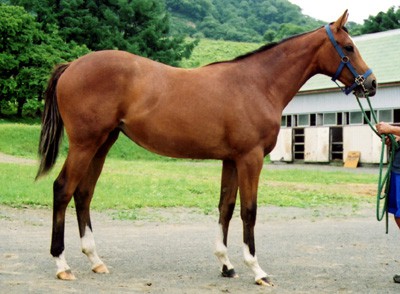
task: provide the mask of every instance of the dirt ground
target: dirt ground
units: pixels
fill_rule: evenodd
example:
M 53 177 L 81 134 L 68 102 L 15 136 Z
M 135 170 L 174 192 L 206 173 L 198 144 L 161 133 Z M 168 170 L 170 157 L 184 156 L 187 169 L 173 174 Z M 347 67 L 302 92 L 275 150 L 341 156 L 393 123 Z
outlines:
M 55 279 L 55 265 L 49 253 L 51 222 L 51 211 L 46 209 L 18 209 L 0 206 L 0 292 L 5 293 L 400 293 L 400 284 L 393 283 L 392 276 L 400 271 L 400 233 L 391 220 L 389 235 L 385 235 L 385 223 L 375 221 L 375 209 L 372 205 L 361 208 L 355 212 L 348 208 L 344 208 L 326 211 L 322 210 L 270 207 L 260 208 L 256 229 L 256 248 L 260 264 L 273 278 L 275 286 L 266 288 L 255 285 L 250 270 L 243 264 L 241 240 L 242 232 L 240 219 L 237 214 L 232 222 L 229 238 L 229 249 L 230 257 L 240 277 L 235 279 L 222 278 L 219 273 L 219 265 L 212 252 L 216 233 L 217 214 L 205 215 L 186 209 L 150 210 L 145 213 L 157 216 L 150 221 L 128 221 L 114 220 L 111 213 L 93 213 L 93 224 L 98 252 L 111 271 L 108 275 L 99 275 L 92 273 L 86 257 L 80 252 L 80 243 L 75 216 L 72 209 L 68 210 L 66 229 L 66 258 L 78 280 L 70 282 Z
M 395 273 L 400 274 L 400 233 L 391 219 L 389 234 L 385 235 L 385 224 L 375 220 L 375 206 L 369 205 L 354 211 L 350 208 L 310 209 L 267 207 L 259 207 L 256 231 L 256 248 L 259 262 L 263 269 L 271 275 L 275 286 L 266 288 L 255 285 L 252 274 L 242 261 L 242 231 L 241 222 L 237 211 L 231 224 L 228 245 L 230 258 L 241 278 L 233 279 L 222 278 L 219 273 L 220 267 L 212 252 L 217 229 L 217 214 L 205 215 L 190 209 L 178 209 L 142 210 L 141 214 L 151 217 L 138 221 L 123 221 L 113 219 L 113 212 L 101 213 L 91 213 L 98 253 L 111 271 L 106 275 L 98 275 L 91 272 L 89 263 L 80 250 L 80 243 L 75 213 L 70 207 L 67 213 L 66 232 L 66 258 L 78 280 L 69 282 L 57 280 L 55 276 L 55 265 L 49 253 L 51 226 L 51 213 L 50 209 L 16 208 L 0 206 L 0 293 L 400 293 L 400 284 L 394 284 L 392 278 Z M 34 160 L 20 159 L 0 153 L 0 162 L 19 162 L 23 164 L 37 164 Z M 341 167 L 303 165 L 296 168 L 341 170 Z M 377 173 L 376 168 L 354 169 L 354 172 Z M 273 165 L 268 168 L 280 169 L 288 167 L 285 165 Z

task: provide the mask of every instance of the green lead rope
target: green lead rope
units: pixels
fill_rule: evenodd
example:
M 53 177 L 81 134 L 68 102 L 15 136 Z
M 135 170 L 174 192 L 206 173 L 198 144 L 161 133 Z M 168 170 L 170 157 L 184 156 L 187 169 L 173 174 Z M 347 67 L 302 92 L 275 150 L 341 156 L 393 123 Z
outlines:
M 399 147 L 394 136 L 391 134 L 384 134 L 380 135 L 371 122 L 366 113 L 357 95 L 355 95 L 358 103 L 363 114 L 365 119 L 371 128 L 377 135 L 381 137 L 382 143 L 381 153 L 380 157 L 379 174 L 377 194 L 376 199 L 377 199 L 376 214 L 377 220 L 380 221 L 385 217 L 386 221 L 386 235 L 388 232 L 388 218 L 387 203 L 388 195 L 390 187 L 390 178 L 392 165 L 394 157 L 396 151 Z M 385 174 L 383 172 L 383 163 L 385 151 L 385 143 L 387 138 L 389 138 L 391 142 L 391 148 L 389 154 L 388 161 L 387 170 Z M 375 112 L 372 107 L 368 94 L 364 97 L 367 101 L 374 121 L 376 126 L 378 122 Z

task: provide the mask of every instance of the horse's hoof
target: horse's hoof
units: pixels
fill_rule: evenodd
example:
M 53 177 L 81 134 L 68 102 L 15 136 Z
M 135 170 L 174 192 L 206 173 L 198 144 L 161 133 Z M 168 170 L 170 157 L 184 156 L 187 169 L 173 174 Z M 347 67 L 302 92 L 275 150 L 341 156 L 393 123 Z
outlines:
M 70 271 L 72 270 L 68 270 L 64 271 L 57 273 L 57 277 L 58 279 L 63 280 L 69 281 L 76 280 L 76 278 L 72 272 Z
M 274 286 L 274 285 L 269 277 L 264 277 L 256 281 L 256 284 L 262 286 Z
M 93 272 L 96 273 L 104 274 L 109 273 L 109 271 L 105 264 L 101 264 L 93 268 L 92 269 Z
M 221 275 L 223 276 L 221 277 L 235 278 L 239 278 L 239 277 L 238 273 L 237 275 L 234 269 L 233 268 L 229 270 L 228 270 L 226 266 L 224 265 L 222 269 Z

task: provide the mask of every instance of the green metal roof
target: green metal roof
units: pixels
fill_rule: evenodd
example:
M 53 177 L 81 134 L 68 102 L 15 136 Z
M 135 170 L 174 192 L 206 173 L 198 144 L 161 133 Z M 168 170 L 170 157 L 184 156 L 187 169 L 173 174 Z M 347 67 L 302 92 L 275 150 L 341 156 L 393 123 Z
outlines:
M 400 29 L 383 32 L 359 36 L 353 38 L 354 42 L 358 48 L 364 60 L 373 71 L 373 72 L 377 78 L 378 84 L 395 83 L 400 83 Z M 336 88 L 336 86 L 327 75 L 316 75 L 309 80 L 300 90 L 300 92 L 332 89 Z

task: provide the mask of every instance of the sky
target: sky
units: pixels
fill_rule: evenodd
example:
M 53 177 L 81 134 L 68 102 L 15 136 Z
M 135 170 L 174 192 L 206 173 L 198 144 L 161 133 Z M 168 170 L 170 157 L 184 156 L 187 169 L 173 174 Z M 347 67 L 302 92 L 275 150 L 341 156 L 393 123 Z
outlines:
M 347 8 L 349 11 L 349 21 L 355 22 L 361 24 L 371 15 L 375 16 L 377 14 L 381 11 L 386 12 L 392 6 L 400 7 L 400 0 L 288 0 L 292 3 L 297 5 L 302 9 L 302 13 L 311 17 L 328 22 L 336 21 L 343 13 Z

